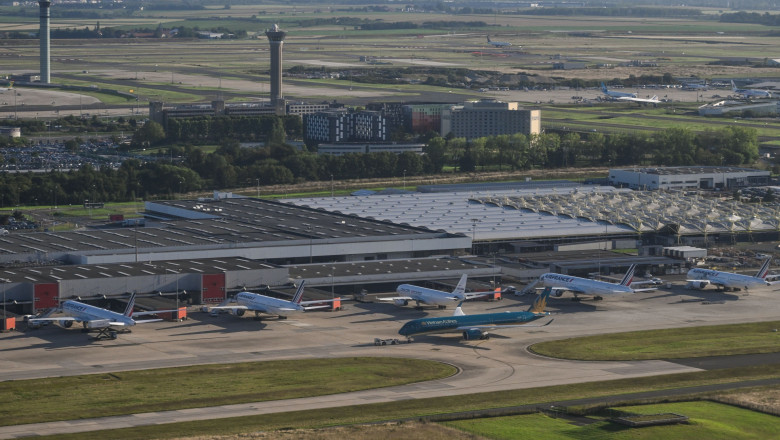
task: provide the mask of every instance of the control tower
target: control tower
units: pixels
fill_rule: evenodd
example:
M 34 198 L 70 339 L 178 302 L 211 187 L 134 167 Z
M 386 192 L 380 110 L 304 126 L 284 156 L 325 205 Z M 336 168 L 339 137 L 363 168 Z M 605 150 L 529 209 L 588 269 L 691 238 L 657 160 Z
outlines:
M 284 40 L 286 36 L 286 32 L 280 30 L 277 24 L 274 24 L 272 28 L 266 31 L 266 35 L 269 41 L 270 47 L 270 94 L 271 104 L 276 110 L 276 114 L 285 114 L 285 104 L 282 87 L 282 49 Z
M 51 0 L 39 0 L 40 14 L 40 28 L 39 32 L 40 46 L 40 82 L 50 84 L 50 12 Z

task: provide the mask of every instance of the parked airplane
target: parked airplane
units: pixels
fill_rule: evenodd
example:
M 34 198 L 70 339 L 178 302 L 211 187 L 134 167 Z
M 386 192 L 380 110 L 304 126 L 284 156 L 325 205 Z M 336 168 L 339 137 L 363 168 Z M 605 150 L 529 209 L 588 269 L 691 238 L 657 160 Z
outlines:
M 652 98 L 642 98 L 625 96 L 616 98 L 617 101 L 635 102 L 641 104 L 652 104 L 655 106 L 661 102 L 655 94 Z
M 632 264 L 619 284 L 596 280 L 554 273 L 545 273 L 533 284 L 524 289 L 526 292 L 540 282 L 543 287 L 551 287 L 553 291 L 553 296 L 559 297 L 566 291 L 571 291 L 574 295 L 574 300 L 579 300 L 579 295 L 584 295 L 593 296 L 595 300 L 599 300 L 603 299 L 601 295 L 631 294 L 634 293 L 655 290 L 654 288 L 634 289 L 630 287 L 632 283 L 636 265 Z
M 688 271 L 686 288 L 691 289 L 702 289 L 711 284 L 724 291 L 745 289 L 746 290 L 774 285 L 775 282 L 766 281 L 770 263 L 772 259 L 767 257 L 758 272 L 753 276 L 713 270 L 694 268 Z
M 495 47 L 507 47 L 512 46 L 512 43 L 508 42 L 496 41 L 492 41 L 488 35 L 487 37 L 487 43 Z
M 260 314 L 275 315 L 280 319 L 286 319 L 288 314 L 317 309 L 328 308 L 327 305 L 310 306 L 310 304 L 320 304 L 334 300 L 327 300 L 302 301 L 305 280 L 302 280 L 296 292 L 290 301 L 245 291 L 240 292 L 232 298 L 225 301 L 217 306 L 210 307 L 209 310 L 215 315 L 221 310 L 227 310 L 232 314 L 240 317 L 244 315 L 247 310 L 255 312 L 255 319 L 260 319 Z
M 466 315 L 462 310 L 462 301 L 457 307 L 452 317 L 422 318 L 409 321 L 402 326 L 398 333 L 411 340 L 413 335 L 430 333 L 453 332 L 462 332 L 464 340 L 479 339 L 489 339 L 489 331 L 521 327 L 540 327 L 536 325 L 520 324 L 533 321 L 549 315 L 544 309 L 552 289 L 548 287 L 535 300 L 528 311 L 491 313 L 471 315 Z M 548 325 L 553 321 L 551 320 L 543 325 Z
M 626 97 L 637 98 L 637 97 L 636 93 L 621 92 L 613 91 L 609 90 L 603 82 L 601 84 L 601 89 L 604 94 L 612 98 L 617 98 Z
M 708 85 L 705 80 L 705 84 L 693 83 L 685 83 L 682 85 L 682 89 L 685 90 L 699 90 L 704 91 L 708 90 Z
M 418 308 L 422 306 L 419 304 L 436 305 L 443 310 L 447 305 L 452 304 L 476 297 L 492 294 L 492 292 L 482 292 L 474 294 L 466 294 L 465 291 L 467 278 L 467 274 L 463 274 L 459 282 L 452 293 L 406 284 L 398 285 L 397 292 L 403 296 L 379 298 L 380 301 L 393 301 L 396 305 L 403 306 L 408 305 L 409 301 L 415 301 Z
M 746 98 L 754 97 L 763 98 L 771 98 L 771 94 L 768 90 L 745 89 L 738 89 L 735 84 L 733 80 L 731 82 L 732 88 L 732 92 L 736 94 L 740 95 Z
M 99 329 L 96 339 L 106 338 L 117 339 L 117 330 L 140 324 L 161 321 L 160 319 L 154 319 L 139 321 L 133 319 L 133 310 L 135 302 L 135 294 L 133 292 L 123 313 L 119 313 L 73 300 L 64 301 L 59 309 L 67 316 L 63 317 L 55 317 L 29 318 L 28 323 L 31 327 L 36 328 L 48 322 L 56 322 L 63 327 L 68 328 L 72 327 L 74 321 L 82 323 L 85 329 Z M 152 311 L 135 313 L 135 317 L 146 315 L 176 311 L 174 310 Z
M 13 89 L 13 81 L 11 81 L 8 86 L 9 87 L 0 87 L 0 91 L 5 91 Z

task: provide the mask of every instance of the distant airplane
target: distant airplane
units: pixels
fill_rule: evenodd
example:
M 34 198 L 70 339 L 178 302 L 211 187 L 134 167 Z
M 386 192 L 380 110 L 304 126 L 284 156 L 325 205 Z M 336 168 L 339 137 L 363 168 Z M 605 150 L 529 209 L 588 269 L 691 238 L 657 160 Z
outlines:
M 708 90 L 708 86 L 705 80 L 705 84 L 691 83 L 684 83 L 682 86 L 683 90 L 700 90 L 704 91 Z
M 694 268 L 688 271 L 686 288 L 691 289 L 702 289 L 711 284 L 724 291 L 733 290 L 747 290 L 757 288 L 770 286 L 776 283 L 766 281 L 770 263 L 772 259 L 767 257 L 758 272 L 753 276 L 713 270 Z
M 492 41 L 488 35 L 487 37 L 487 43 L 495 47 L 507 47 L 512 46 L 512 43 L 508 42 L 496 41 Z
M 616 98 L 617 101 L 634 102 L 641 104 L 652 104 L 655 106 L 661 102 L 655 94 L 652 98 L 643 98 L 624 96 Z
M 771 98 L 771 94 L 768 90 L 745 89 L 738 89 L 735 84 L 733 80 L 731 82 L 732 88 L 732 92 L 736 94 L 740 95 L 746 98 L 754 97 L 763 98 Z
M 123 314 L 106 309 L 71 300 L 64 301 L 61 305 L 61 312 L 68 316 L 50 318 L 46 317 L 40 318 L 30 318 L 27 323 L 34 328 L 49 322 L 57 322 L 61 326 L 67 328 L 72 327 L 74 321 L 82 323 L 85 329 L 95 329 L 100 330 L 95 339 L 107 338 L 112 339 L 117 339 L 117 329 L 123 328 L 145 323 L 162 321 L 159 319 L 154 319 L 139 321 L 133 320 L 133 310 L 135 302 L 135 292 L 130 298 Z M 139 316 L 167 312 L 172 312 L 176 310 L 157 310 L 159 311 L 141 312 L 134 315 Z
M 574 300 L 579 300 L 579 295 L 593 296 L 597 300 L 603 299 L 601 295 L 609 295 L 632 294 L 638 292 L 651 291 L 655 288 L 637 289 L 633 289 L 630 287 L 632 283 L 636 265 L 632 264 L 619 284 L 567 275 L 552 273 L 545 273 L 534 283 L 523 290 L 527 291 L 539 283 L 544 287 L 551 287 L 553 291 L 553 296 L 560 297 L 566 291 L 571 291 L 574 295 Z
M 413 335 L 434 333 L 453 332 L 462 332 L 464 340 L 483 339 L 489 339 L 489 331 L 521 327 L 540 327 L 536 325 L 520 324 L 533 321 L 549 315 L 544 309 L 552 289 L 548 287 L 536 299 L 528 311 L 491 313 L 471 315 L 466 315 L 462 310 L 462 303 L 458 304 L 452 317 L 424 318 L 407 321 L 401 328 L 398 333 L 411 341 Z M 543 325 L 548 325 L 553 321 L 551 320 Z
M 601 84 L 601 91 L 606 95 L 612 98 L 616 98 L 627 97 L 636 98 L 638 94 L 634 93 L 621 92 L 613 91 L 609 90 L 603 82 Z
M 463 301 L 472 298 L 491 294 L 494 292 L 483 292 L 475 294 L 466 294 L 465 290 L 467 278 L 467 274 L 463 274 L 455 289 L 451 293 L 408 284 L 402 284 L 397 287 L 397 292 L 403 296 L 379 298 L 380 301 L 393 301 L 396 305 L 403 306 L 408 305 L 409 301 L 415 301 L 418 308 L 420 304 L 435 305 L 442 309 L 448 305 Z
M 8 87 L 4 87 L 0 88 L 0 91 L 5 91 L 13 89 L 13 81 L 11 81 Z
M 220 310 L 227 310 L 232 314 L 240 317 L 244 315 L 246 311 L 255 311 L 255 319 L 260 319 L 260 314 L 275 315 L 280 319 L 286 319 L 289 314 L 302 312 L 308 310 L 328 308 L 330 306 L 324 305 L 310 306 L 310 304 L 321 304 L 325 302 L 331 302 L 335 300 L 324 300 L 302 301 L 305 280 L 302 280 L 294 296 L 290 301 L 259 294 L 252 293 L 244 291 L 240 292 L 233 298 L 227 300 L 217 306 L 210 307 L 209 309 L 214 315 Z

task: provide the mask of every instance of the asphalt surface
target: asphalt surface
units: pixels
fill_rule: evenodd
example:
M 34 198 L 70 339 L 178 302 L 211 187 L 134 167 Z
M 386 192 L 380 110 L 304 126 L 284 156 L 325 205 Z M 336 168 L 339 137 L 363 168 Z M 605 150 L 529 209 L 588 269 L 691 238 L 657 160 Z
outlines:
M 181 323 L 159 322 L 140 326 L 112 341 L 93 341 L 76 328 L 67 329 L 51 326 L 38 330 L 0 334 L 0 379 L 11 380 L 213 363 L 354 356 L 390 356 L 432 359 L 457 365 L 461 372 L 443 380 L 327 396 L 86 420 L 0 427 L 0 438 L 62 433 L 269 413 L 484 392 L 697 371 L 707 369 L 778 362 L 778 354 L 666 361 L 590 362 L 550 359 L 530 353 L 526 348 L 536 342 L 575 336 L 637 330 L 776 320 L 780 293 L 751 291 L 749 295 L 717 293 L 713 290 L 695 291 L 673 288 L 600 301 L 572 302 L 566 296 L 550 300 L 548 309 L 554 313 L 555 321 L 550 326 L 525 329 L 508 329 L 485 341 L 462 341 L 459 334 L 422 336 L 409 345 L 373 346 L 373 337 L 392 338 L 404 321 L 425 316 L 447 316 L 452 310 L 417 310 L 386 304 L 350 303 L 342 312 L 313 312 L 281 320 L 270 319 L 259 322 L 246 315 L 242 318 L 228 315 L 213 316 L 194 311 L 190 319 Z M 497 312 L 527 308 L 533 298 L 510 296 L 499 302 L 470 302 L 463 305 L 466 313 Z M 703 300 L 716 300 L 708 305 Z

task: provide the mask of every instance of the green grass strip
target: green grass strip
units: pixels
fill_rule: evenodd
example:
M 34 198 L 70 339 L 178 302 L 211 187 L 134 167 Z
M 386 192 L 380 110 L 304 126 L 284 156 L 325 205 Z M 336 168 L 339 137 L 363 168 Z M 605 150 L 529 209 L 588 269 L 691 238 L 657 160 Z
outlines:
M 0 403 L 0 425 L 23 424 L 190 408 L 317 396 L 399 385 L 448 377 L 456 373 L 456 367 L 438 362 L 412 359 L 356 357 L 352 358 L 270 361 L 220 365 L 206 365 L 27 380 L 0 382 L 0 395 L 4 397 Z
M 113 430 L 97 431 L 88 433 L 88 438 L 105 438 L 135 440 L 176 438 L 191 436 L 224 435 L 291 428 L 315 428 L 409 418 L 437 414 L 550 402 L 573 399 L 617 395 L 646 391 L 677 388 L 769 378 L 780 376 L 780 364 L 767 366 L 750 367 L 677 374 L 545 387 L 521 390 L 514 390 L 392 402 L 252 416 L 179 423 Z M 85 437 L 84 433 L 39 437 L 45 439 L 81 440 Z
M 633 360 L 666 359 L 780 352 L 780 332 L 776 331 L 780 326 L 780 321 L 770 321 L 739 324 L 680 328 L 630 332 L 572 338 L 535 344 L 530 348 L 533 352 L 547 356 L 564 359 L 609 361 L 614 360 Z

